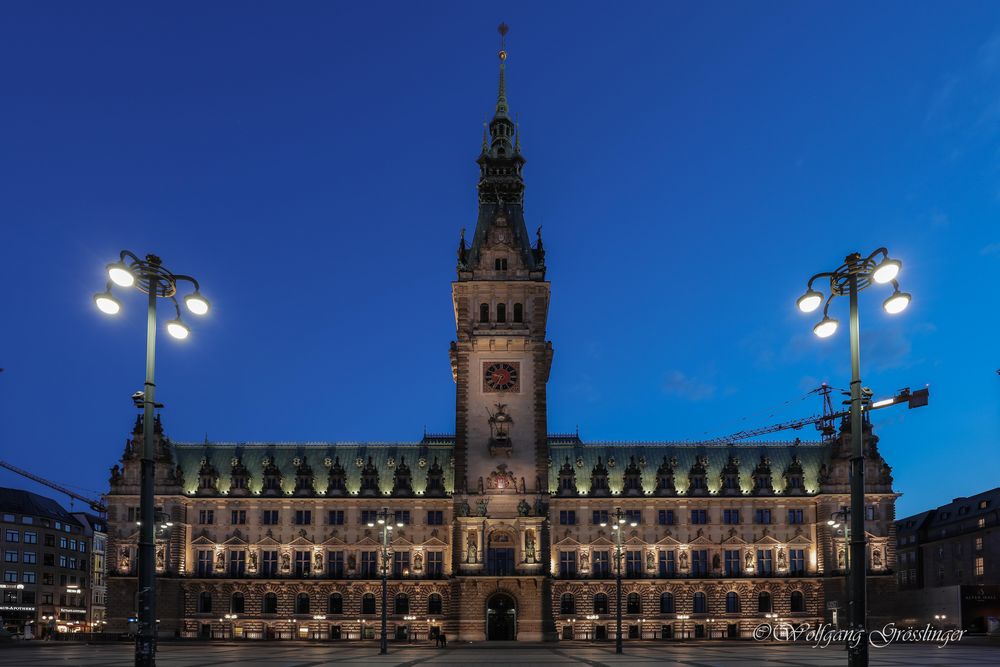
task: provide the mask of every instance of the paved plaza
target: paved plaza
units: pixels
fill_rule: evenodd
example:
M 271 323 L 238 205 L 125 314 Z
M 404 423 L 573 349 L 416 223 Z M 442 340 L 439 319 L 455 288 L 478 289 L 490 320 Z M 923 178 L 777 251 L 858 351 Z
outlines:
M 814 649 L 804 645 L 733 643 L 709 643 L 643 644 L 627 647 L 626 655 L 616 656 L 613 645 L 573 644 L 518 646 L 477 645 L 457 646 L 442 651 L 429 647 L 391 647 L 388 656 L 379 656 L 376 645 L 360 646 L 296 643 L 192 643 L 162 643 L 157 662 L 160 667 L 209 667 L 229 665 L 243 667 L 318 667 L 326 665 L 378 665 L 386 667 L 487 665 L 528 667 L 539 665 L 637 666 L 752 667 L 757 665 L 830 667 L 846 665 L 846 653 L 840 648 Z M 128 667 L 132 665 L 132 645 L 124 644 L 39 643 L 30 645 L 0 646 L 0 665 L 7 667 L 62 667 L 73 666 Z M 894 646 L 871 651 L 871 667 L 906 667 L 925 665 L 945 667 L 1000 665 L 1000 646 L 971 642 L 939 649 L 932 646 Z

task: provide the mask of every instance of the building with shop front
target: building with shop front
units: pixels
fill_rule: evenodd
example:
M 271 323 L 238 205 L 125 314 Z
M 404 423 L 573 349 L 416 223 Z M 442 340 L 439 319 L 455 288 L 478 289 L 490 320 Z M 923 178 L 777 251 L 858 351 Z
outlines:
M 576 435 L 549 434 L 546 405 L 553 346 L 547 335 L 550 289 L 541 230 L 529 235 L 523 207 L 525 161 L 506 97 L 505 54 L 501 52 L 499 95 L 478 156 L 478 219 L 470 241 L 462 233 L 457 245 L 456 280 L 450 284 L 456 329 L 449 356 L 456 394 L 454 432 L 409 442 L 238 443 L 170 441 L 157 417 L 156 496 L 163 519 L 157 533 L 158 614 L 161 634 L 204 637 L 374 639 L 381 609 L 381 548 L 376 513 L 387 507 L 396 525 L 387 562 L 389 634 L 423 638 L 440 630 L 459 640 L 527 640 L 614 637 L 616 538 L 607 520 L 620 507 L 629 519 L 623 524 L 624 628 L 630 638 L 746 636 L 761 621 L 774 617 L 814 622 L 834 620 L 844 605 L 845 541 L 826 521 L 849 502 L 847 426 L 829 442 L 773 442 L 746 444 L 584 442 Z M 138 420 L 109 481 L 108 630 L 125 631 L 134 612 L 139 476 L 138 452 L 145 424 Z M 894 502 L 891 474 L 866 423 L 868 569 L 873 593 L 895 585 Z
M 87 629 L 87 614 L 90 591 L 91 541 L 80 522 L 54 500 L 20 489 L 0 488 L 0 548 L 3 554 L 3 577 L 0 583 L 0 618 L 5 629 L 13 633 L 38 638 L 54 632 L 78 632 Z

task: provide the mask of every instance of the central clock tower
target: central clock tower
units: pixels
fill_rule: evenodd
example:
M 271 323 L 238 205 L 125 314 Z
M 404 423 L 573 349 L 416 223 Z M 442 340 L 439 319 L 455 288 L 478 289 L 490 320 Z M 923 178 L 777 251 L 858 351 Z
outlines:
M 509 117 L 505 84 L 505 52 L 501 50 L 499 91 L 494 116 L 485 130 L 479 158 L 478 219 L 471 243 L 466 242 L 464 230 L 458 248 L 457 279 L 451 284 L 457 335 L 449 353 L 456 387 L 455 489 L 472 494 L 514 482 L 521 493 L 534 494 L 547 490 L 548 473 L 546 391 L 553 350 L 545 335 L 551 285 L 545 280 L 545 262 L 540 227 L 533 245 L 524 220 L 522 171 L 524 164 L 515 123 Z

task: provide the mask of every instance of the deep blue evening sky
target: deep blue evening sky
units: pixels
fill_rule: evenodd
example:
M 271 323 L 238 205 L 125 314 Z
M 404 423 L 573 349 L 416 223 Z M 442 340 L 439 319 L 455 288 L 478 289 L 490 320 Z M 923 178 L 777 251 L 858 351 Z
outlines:
M 0 352 L 0 457 L 59 481 L 101 492 L 135 418 L 129 397 L 143 382 L 144 305 L 137 292 L 127 296 L 124 317 L 104 319 L 90 301 L 120 248 L 159 253 L 174 271 L 196 274 L 215 309 L 184 344 L 160 336 L 158 383 L 168 435 L 186 440 L 410 440 L 453 429 L 454 393 L 447 352 L 455 331 L 450 297 L 459 229 L 473 228 L 480 129 L 497 96 L 496 23 L 509 22 L 508 93 L 522 130 L 528 227 L 543 224 L 553 296 L 549 330 L 556 352 L 549 389 L 549 431 L 579 431 L 585 439 L 693 439 L 815 413 L 820 402 L 799 397 L 825 379 L 839 388 L 849 384 L 847 329 L 821 342 L 793 304 L 811 273 L 834 268 L 848 252 L 886 246 L 904 262 L 901 285 L 915 296 L 910 310 L 893 319 L 881 312 L 884 288 L 862 294 L 863 380 L 880 395 L 931 384 L 929 408 L 884 410 L 875 416 L 883 454 L 894 468 L 901 516 L 998 485 L 997 447 L 1000 442 L 997 282 L 1000 260 L 1000 7 L 995 3 L 640 3 L 504 3 L 359 3 L 4 3 L 0 8 L 0 275 L 5 293 Z M 0 470 L 0 485 L 37 487 Z M 846 323 L 846 300 L 834 308 Z

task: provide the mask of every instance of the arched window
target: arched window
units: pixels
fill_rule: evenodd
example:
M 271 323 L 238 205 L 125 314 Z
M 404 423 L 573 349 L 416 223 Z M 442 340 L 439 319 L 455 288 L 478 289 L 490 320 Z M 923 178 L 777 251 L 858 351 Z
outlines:
M 337 593 L 332 593 L 328 599 L 328 614 L 343 614 L 343 599 L 341 594 Z
M 693 597 L 693 613 L 707 613 L 707 599 L 704 592 L 696 592 Z
M 483 302 L 480 306 L 480 314 L 479 321 L 482 323 L 489 323 L 489 304 Z
M 310 599 L 308 594 L 303 592 L 296 595 L 295 612 L 297 614 L 310 614 Z
M 563 614 L 576 614 L 575 600 L 575 596 L 570 593 L 565 593 L 561 596 L 560 613 Z
M 739 613 L 741 610 L 740 599 L 738 593 L 731 591 L 726 594 L 726 613 Z
M 663 592 L 660 597 L 660 614 L 674 613 L 674 600 L 672 594 L 668 592 Z
M 432 593 L 428 598 L 427 610 L 428 614 L 443 614 L 443 607 L 442 596 L 436 593 Z
M 627 608 L 626 613 L 631 614 L 637 614 L 641 613 L 641 599 L 639 593 L 630 593 L 627 597 L 626 606 Z
M 400 593 L 395 596 L 394 613 L 397 614 L 409 614 L 409 596 L 403 593 Z
M 523 322 L 523 303 L 515 303 L 513 309 L 513 322 L 518 323 Z
M 198 603 L 198 613 L 212 613 L 212 594 L 206 591 L 199 594 Z
M 231 597 L 230 613 L 241 614 L 245 612 L 245 601 L 244 594 L 240 592 L 234 592 Z
M 371 593 L 367 593 L 362 596 L 361 614 L 376 614 L 376 608 L 375 595 Z
M 790 611 L 793 613 L 800 613 L 805 611 L 805 602 L 803 593 L 799 591 L 793 591 L 790 596 Z
M 496 310 L 497 311 L 496 320 L 499 323 L 506 323 L 506 306 L 503 302 L 497 305 Z
M 262 614 L 277 614 L 278 608 L 278 603 L 277 594 L 270 592 L 264 595 L 262 603 Z
M 593 601 L 594 611 L 595 614 L 609 614 L 608 596 L 602 592 L 594 595 Z
M 761 592 L 758 596 L 758 612 L 764 613 L 768 613 L 772 611 L 772 602 L 770 594 L 767 592 Z

